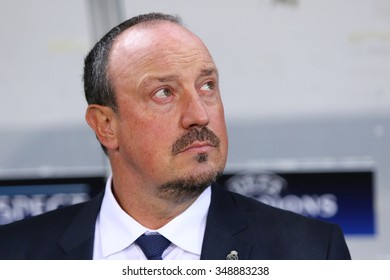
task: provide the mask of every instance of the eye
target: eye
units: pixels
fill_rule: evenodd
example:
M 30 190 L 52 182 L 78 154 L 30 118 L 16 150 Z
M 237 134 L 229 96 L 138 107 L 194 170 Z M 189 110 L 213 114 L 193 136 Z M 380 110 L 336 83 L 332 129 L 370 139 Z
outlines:
M 215 86 L 214 82 L 208 81 L 210 82 L 205 83 L 201 88 L 201 90 L 210 91 L 215 89 Z
M 160 99 L 164 99 L 169 97 L 173 95 L 172 91 L 167 88 L 163 88 L 163 89 L 158 90 L 154 95 L 155 98 Z

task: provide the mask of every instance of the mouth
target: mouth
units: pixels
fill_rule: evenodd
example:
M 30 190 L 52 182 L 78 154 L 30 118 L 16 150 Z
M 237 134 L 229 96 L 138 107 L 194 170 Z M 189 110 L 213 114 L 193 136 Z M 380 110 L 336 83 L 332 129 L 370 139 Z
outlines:
M 196 142 L 188 146 L 184 149 L 178 152 L 180 153 L 187 152 L 200 153 L 204 153 L 208 152 L 212 149 L 216 147 L 216 145 L 214 145 L 208 142 Z

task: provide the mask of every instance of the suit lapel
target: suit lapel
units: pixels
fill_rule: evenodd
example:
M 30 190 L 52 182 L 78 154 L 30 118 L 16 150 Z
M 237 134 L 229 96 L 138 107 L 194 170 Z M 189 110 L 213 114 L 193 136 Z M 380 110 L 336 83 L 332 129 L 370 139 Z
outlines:
M 211 202 L 207 218 L 206 228 L 202 247 L 201 260 L 221 260 L 226 259 L 229 254 L 236 255 L 240 260 L 249 259 L 252 247 L 245 237 L 248 225 L 239 212 L 232 198 L 226 191 L 222 190 L 217 186 L 213 186 Z M 64 258 L 71 259 L 92 259 L 93 255 L 93 249 L 95 225 L 97 216 L 100 210 L 104 192 L 101 192 L 98 196 L 87 202 L 79 212 L 75 216 L 72 222 L 64 232 L 58 242 L 65 254 Z
M 250 254 L 252 247 L 243 236 L 248 225 L 237 210 L 233 200 L 227 193 L 216 186 L 213 186 L 211 202 L 207 219 L 206 228 L 202 248 L 201 259 L 218 260 L 226 259 L 229 254 L 237 255 L 239 259 L 249 259 Z
M 102 192 L 96 196 L 96 197 L 85 203 L 84 207 L 76 214 L 72 222 L 64 232 L 58 242 L 59 245 L 63 250 L 65 252 L 66 258 L 73 259 L 92 259 L 95 227 L 96 219 L 100 209 L 103 197 L 104 192 Z

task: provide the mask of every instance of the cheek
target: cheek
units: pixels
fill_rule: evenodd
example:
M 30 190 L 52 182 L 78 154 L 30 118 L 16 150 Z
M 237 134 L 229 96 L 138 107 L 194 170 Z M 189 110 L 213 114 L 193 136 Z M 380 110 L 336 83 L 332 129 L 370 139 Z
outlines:
M 145 156 L 153 158 L 160 157 L 165 157 L 170 154 L 171 147 L 175 139 L 172 137 L 173 133 L 169 126 L 162 122 L 158 122 L 152 119 L 151 119 L 147 121 L 138 122 L 134 129 L 137 136 L 135 141 L 137 142 L 136 146 L 139 153 L 144 153 L 144 157 Z
M 227 133 L 224 115 L 223 107 L 221 107 L 217 109 L 219 110 L 214 110 L 211 118 L 212 120 L 212 124 L 215 130 L 219 133 L 219 137 L 224 138 L 225 138 L 227 137 Z
M 172 138 L 174 126 L 173 116 L 166 112 L 162 112 L 154 110 L 144 102 L 140 101 L 136 102 L 133 99 L 132 102 L 123 102 L 123 105 L 121 113 L 122 126 L 123 126 L 122 132 L 128 135 L 132 142 L 137 142 L 137 146 L 141 146 L 149 150 L 153 150 L 155 145 L 161 147 L 165 145 L 172 145 Z
M 122 137 L 122 147 L 121 154 L 124 161 L 131 166 L 140 172 L 145 172 L 145 170 L 151 172 L 150 176 L 155 176 L 151 174 L 154 173 L 159 174 L 162 167 L 167 165 L 170 159 L 172 142 L 163 126 L 159 125 L 154 125 L 146 123 L 137 123 L 137 124 L 127 128 L 128 133 Z
M 216 111 L 215 117 L 214 115 L 213 118 L 214 122 L 212 128 L 217 135 L 220 139 L 221 146 L 221 150 L 222 154 L 227 155 L 228 147 L 228 137 L 226 125 L 223 110 L 222 108 L 220 111 Z

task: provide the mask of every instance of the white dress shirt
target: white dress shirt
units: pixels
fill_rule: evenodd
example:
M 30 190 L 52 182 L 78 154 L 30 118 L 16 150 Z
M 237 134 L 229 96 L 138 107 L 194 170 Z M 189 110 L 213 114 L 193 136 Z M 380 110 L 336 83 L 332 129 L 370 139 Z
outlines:
M 151 230 L 145 227 L 136 221 L 121 208 L 114 197 L 111 187 L 112 177 L 111 174 L 106 183 L 105 192 L 100 212 L 97 218 L 95 230 L 95 235 L 93 253 L 93 259 L 145 260 L 146 258 L 141 249 L 134 242 L 141 234 L 157 232 L 169 239 L 172 243 L 164 252 L 162 256 L 164 260 L 172 260 L 176 259 L 185 260 L 193 260 L 200 259 L 201 251 L 206 224 L 206 220 L 211 198 L 211 190 L 209 186 L 188 209 L 158 230 Z

